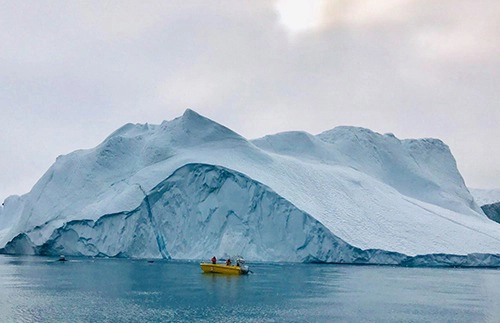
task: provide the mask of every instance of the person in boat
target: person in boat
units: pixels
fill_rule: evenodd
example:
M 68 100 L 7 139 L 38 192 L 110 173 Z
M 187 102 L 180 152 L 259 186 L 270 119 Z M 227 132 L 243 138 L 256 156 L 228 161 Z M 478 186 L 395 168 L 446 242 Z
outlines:
M 216 262 L 217 260 L 215 256 L 213 256 L 211 260 L 212 262 L 212 264 L 216 264 Z
M 229 266 L 231 266 L 231 260 L 229 259 L 226 260 L 226 265 Z
M 240 267 L 240 259 L 237 259 L 236 266 Z

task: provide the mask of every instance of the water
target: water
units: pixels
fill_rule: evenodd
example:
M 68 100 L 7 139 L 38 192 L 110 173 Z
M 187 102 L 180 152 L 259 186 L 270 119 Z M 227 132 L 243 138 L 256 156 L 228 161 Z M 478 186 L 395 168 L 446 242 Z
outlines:
M 152 262 L 119 259 L 75 259 L 62 263 L 50 258 L 34 257 L 13 257 L 0 255 L 0 321 L 5 322 L 76 322 L 83 321 L 102 322 L 159 321 L 230 321 L 287 322 L 302 321 L 321 322 L 363 321 L 448 322 L 500 322 L 500 269 L 446 269 L 291 264 L 250 264 L 253 274 L 245 276 L 226 276 L 202 273 L 197 263 L 156 261 Z

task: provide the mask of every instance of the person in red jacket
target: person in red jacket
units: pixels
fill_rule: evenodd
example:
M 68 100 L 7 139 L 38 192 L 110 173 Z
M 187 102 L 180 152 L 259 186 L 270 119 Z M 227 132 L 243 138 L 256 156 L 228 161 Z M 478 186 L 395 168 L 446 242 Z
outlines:
M 212 262 L 212 264 L 216 264 L 216 262 L 217 260 L 215 256 L 213 256 L 211 260 Z

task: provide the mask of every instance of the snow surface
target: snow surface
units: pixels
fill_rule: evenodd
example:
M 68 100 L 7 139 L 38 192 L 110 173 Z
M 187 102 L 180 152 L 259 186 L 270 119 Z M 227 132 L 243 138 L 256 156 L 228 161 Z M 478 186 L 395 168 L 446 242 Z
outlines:
M 485 216 L 466 188 L 449 148 L 437 139 L 399 140 L 393 135 L 382 135 L 363 128 L 339 127 L 315 136 L 304 132 L 287 132 L 249 141 L 227 128 L 188 109 L 182 117 L 156 125 L 127 124 L 113 133 L 95 149 L 81 150 L 59 157 L 27 195 L 7 199 L 0 215 L 0 247 L 5 247 L 5 252 L 20 253 L 98 255 L 133 257 L 159 257 L 181 259 L 199 259 L 215 253 L 243 254 L 250 260 L 386 263 L 457 263 L 471 265 L 499 265 L 500 243 L 500 226 Z M 405 256 L 428 255 L 410 259 Z M 447 258 L 441 255 L 462 255 Z
M 469 190 L 478 205 L 482 206 L 485 205 L 500 202 L 500 189 L 482 189 L 470 188 Z

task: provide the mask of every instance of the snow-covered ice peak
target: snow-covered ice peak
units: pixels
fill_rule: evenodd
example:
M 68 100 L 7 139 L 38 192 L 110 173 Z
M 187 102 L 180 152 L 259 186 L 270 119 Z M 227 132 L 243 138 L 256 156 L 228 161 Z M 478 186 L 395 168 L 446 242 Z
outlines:
M 188 146 L 192 146 L 214 142 L 229 140 L 246 141 L 246 139 L 228 128 L 210 119 L 205 117 L 190 109 L 186 109 L 183 115 L 180 117 L 168 122 L 163 122 L 160 127 L 163 134 L 168 134 L 172 143 L 180 147 L 184 148 Z
M 101 145 L 109 148 L 120 142 L 124 139 L 144 140 L 163 146 L 167 145 L 171 148 L 183 148 L 190 146 L 231 139 L 246 141 L 245 139 L 233 131 L 222 125 L 212 120 L 205 117 L 190 109 L 186 109 L 182 116 L 169 121 L 163 121 L 160 125 L 142 124 L 136 124 L 128 123 L 117 130 L 107 137 Z M 164 144 L 158 144 L 161 140 Z
M 340 140 L 353 140 L 353 139 L 372 142 L 377 140 L 384 136 L 369 129 L 361 127 L 349 126 L 338 126 L 330 130 L 325 131 L 317 135 L 317 137 L 324 141 L 328 142 L 333 144 Z M 392 136 L 385 136 L 387 137 L 396 138 L 393 134 Z
M 105 141 L 111 138 L 116 137 L 136 137 L 142 135 L 146 133 L 155 127 L 154 125 L 137 123 L 137 124 L 128 123 L 126 124 L 115 131 L 104 140 Z
M 262 138 L 252 140 L 252 143 L 264 150 L 280 154 L 288 155 L 305 158 L 309 157 L 319 159 L 323 159 L 322 154 L 328 150 L 320 140 L 314 136 L 306 132 L 300 131 L 291 131 L 287 132 L 284 132 L 273 135 L 268 135 Z
M 189 108 L 187 108 L 184 112 L 181 118 L 186 124 L 190 124 L 190 126 L 197 128 L 202 128 L 208 125 L 212 126 L 216 124 L 218 125 L 219 124 L 201 115 L 195 111 Z

